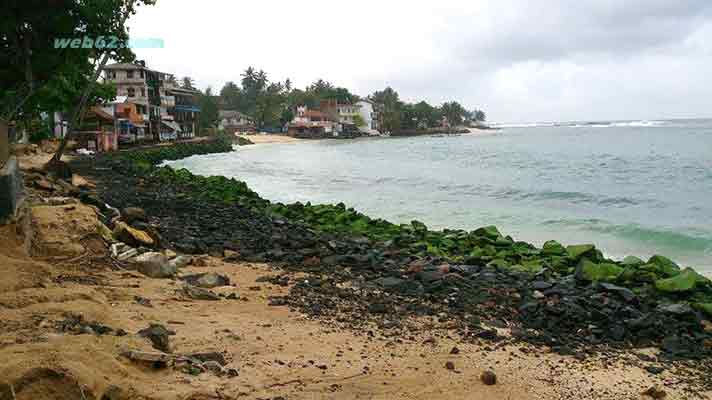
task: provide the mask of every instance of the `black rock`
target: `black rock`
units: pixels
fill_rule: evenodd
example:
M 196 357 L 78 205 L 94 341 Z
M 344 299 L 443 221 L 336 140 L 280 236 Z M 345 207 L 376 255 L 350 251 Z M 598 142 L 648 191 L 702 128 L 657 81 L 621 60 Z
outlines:
M 175 335 L 175 332 L 167 329 L 162 325 L 158 324 L 150 324 L 150 326 L 138 332 L 139 336 L 147 338 L 152 342 L 154 348 L 167 353 L 171 352 L 170 347 L 169 340 L 169 336 Z

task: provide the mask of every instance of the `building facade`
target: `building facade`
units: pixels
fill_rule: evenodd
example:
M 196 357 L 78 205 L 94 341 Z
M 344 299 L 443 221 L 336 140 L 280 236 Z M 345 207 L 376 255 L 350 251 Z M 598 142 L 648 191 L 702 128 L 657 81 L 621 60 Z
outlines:
M 378 110 L 378 106 L 370 100 L 362 100 L 357 103 L 359 107 L 359 112 L 362 119 L 366 126 L 362 129 L 371 135 L 378 135 L 380 132 L 380 118 Z
M 180 138 L 192 138 L 197 134 L 200 109 L 197 103 L 198 90 L 180 88 L 175 82 L 173 75 L 153 70 L 146 67 L 144 62 L 140 61 L 136 63 L 119 63 L 105 66 L 105 81 L 115 83 L 117 90 L 117 96 L 126 98 L 125 103 L 135 105 L 136 113 L 142 117 L 129 119 L 130 128 L 142 129 L 145 133 L 144 137 L 155 141 L 170 140 Z
M 255 130 L 255 126 L 252 120 L 247 116 L 235 110 L 219 110 L 219 114 L 218 129 L 231 134 L 238 132 L 249 132 Z

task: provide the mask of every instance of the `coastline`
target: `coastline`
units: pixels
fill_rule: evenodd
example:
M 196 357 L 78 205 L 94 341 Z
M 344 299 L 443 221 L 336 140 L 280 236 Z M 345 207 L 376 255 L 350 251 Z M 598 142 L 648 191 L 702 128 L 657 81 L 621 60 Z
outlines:
M 667 349 L 658 334 L 678 337 L 677 328 L 710 336 L 682 316 L 656 311 L 657 298 L 636 289 L 634 302 L 626 301 L 622 289 L 577 280 L 569 287 L 570 273 L 559 277 L 553 268 L 536 274 L 476 258 L 456 262 L 459 231 L 431 232 L 419 222 L 399 228 L 337 206 L 281 205 L 269 203 L 240 182 L 219 177 L 208 178 L 151 166 L 167 159 L 227 150 L 223 144 L 191 144 L 97 160 L 97 167 L 76 159 L 75 170 L 91 178 L 102 201 L 122 210 L 119 218 L 126 218 L 125 207 L 143 207 L 150 223 L 133 226 L 158 230 L 163 242 L 158 251 L 175 251 L 205 261 L 182 270 L 179 276 L 210 271 L 229 276 L 245 300 L 210 302 L 174 298 L 175 279 L 147 279 L 124 264 L 115 273 L 100 269 L 122 291 L 86 309 L 86 318 L 134 333 L 151 321 L 166 323 L 178 333 L 173 341 L 180 352 L 220 348 L 240 365 L 240 377 L 217 377 L 204 371 L 190 382 L 180 383 L 189 375 L 177 368 L 160 377 L 114 355 L 116 341 L 151 352 L 148 341 L 131 334 L 122 340 L 88 335 L 60 337 L 49 345 L 28 343 L 9 346 L 14 354 L 4 371 L 14 380 L 38 345 L 62 355 L 54 366 L 66 368 L 84 380 L 96 379 L 60 360 L 79 357 L 76 346 L 90 346 L 110 368 L 124 370 L 122 379 L 101 367 L 103 374 L 141 394 L 161 398 L 190 395 L 194 390 L 213 394 L 217 386 L 230 396 L 246 393 L 248 398 L 281 394 L 291 399 L 308 398 L 315 393 L 336 398 L 351 398 L 352 391 L 377 394 L 384 398 L 431 398 L 436 394 L 460 399 L 477 395 L 489 398 L 634 398 L 652 386 L 670 382 L 663 389 L 675 397 L 691 391 L 710 396 L 712 387 L 705 377 L 711 369 L 709 358 L 691 359 L 691 348 L 702 357 L 703 345 L 684 342 Z M 659 331 L 642 332 L 644 341 L 634 344 L 637 336 L 625 328 L 626 341 L 615 340 L 606 332 L 585 332 L 591 317 L 567 308 L 567 295 L 588 311 L 627 306 L 660 320 Z M 536 249 L 504 237 L 493 227 L 484 227 L 470 239 L 504 250 L 516 245 L 527 253 Z M 88 289 L 81 283 L 63 283 L 66 288 L 53 286 L 48 306 L 71 311 L 84 304 L 63 303 L 61 298 Z M 550 245 L 544 249 L 564 261 L 599 258 L 594 246 L 563 249 Z M 499 384 L 490 387 L 477 380 L 481 372 L 490 368 L 498 374 Z M 87 267 L 74 272 L 59 265 L 54 275 L 95 276 Z M 3 304 L 28 302 L 29 292 L 8 293 Z M 152 299 L 155 310 L 132 301 L 133 296 Z M 546 303 L 556 301 L 559 315 L 547 312 Z M 230 286 L 213 290 L 226 296 L 236 290 Z M 7 318 L 22 320 L 23 316 L 8 311 Z M 13 330 L 6 335 L 13 340 L 23 332 Z M 610 316 L 613 324 L 622 324 L 622 316 Z M 554 327 L 530 325 L 550 320 Z M 598 335 L 598 343 L 588 341 L 585 335 Z M 440 248 L 451 249 L 443 255 L 432 254 Z M 596 320 L 602 330 L 615 327 Z M 35 274 L 48 274 L 46 267 L 35 269 Z M 243 339 L 228 339 L 233 333 Z M 47 360 L 33 356 L 35 363 Z
M 302 142 L 307 139 L 303 139 L 295 138 L 290 136 L 277 134 L 270 134 L 259 133 L 255 134 L 248 135 L 242 134 L 237 136 L 249 140 L 254 144 L 274 144 L 297 143 Z

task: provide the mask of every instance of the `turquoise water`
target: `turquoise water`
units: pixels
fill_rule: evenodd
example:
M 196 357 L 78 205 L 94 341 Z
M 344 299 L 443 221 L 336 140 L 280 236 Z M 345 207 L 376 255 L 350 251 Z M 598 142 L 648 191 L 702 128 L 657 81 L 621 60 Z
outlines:
M 618 258 L 628 255 L 647 257 L 656 253 L 667 255 L 683 264 L 712 272 L 712 120 L 636 121 L 503 126 L 499 131 L 447 137 L 386 138 L 261 145 L 242 147 L 235 153 L 193 157 L 170 164 L 204 175 L 222 175 L 243 180 L 264 197 L 274 201 L 325 203 L 343 202 L 365 213 L 397 222 L 422 221 L 432 228 L 454 227 L 468 229 L 495 223 L 503 233 L 541 245 L 548 238 L 567 243 L 594 243 L 610 257 Z

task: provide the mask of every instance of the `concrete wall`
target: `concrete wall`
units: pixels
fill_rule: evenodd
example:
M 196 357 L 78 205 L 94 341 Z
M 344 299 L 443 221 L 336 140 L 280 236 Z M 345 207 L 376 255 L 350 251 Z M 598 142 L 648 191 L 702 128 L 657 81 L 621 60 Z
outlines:
M 23 196 L 23 184 L 19 166 L 16 157 L 10 157 L 2 168 L 0 168 L 0 222 L 14 217 Z

